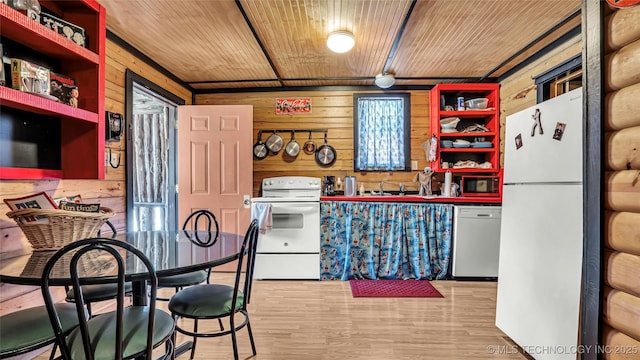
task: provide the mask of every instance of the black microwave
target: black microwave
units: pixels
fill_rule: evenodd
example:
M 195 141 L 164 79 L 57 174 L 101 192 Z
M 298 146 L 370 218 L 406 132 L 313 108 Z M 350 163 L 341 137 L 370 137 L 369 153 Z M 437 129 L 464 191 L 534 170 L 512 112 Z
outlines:
M 461 182 L 461 196 L 500 196 L 500 188 L 501 184 L 499 176 L 463 176 Z

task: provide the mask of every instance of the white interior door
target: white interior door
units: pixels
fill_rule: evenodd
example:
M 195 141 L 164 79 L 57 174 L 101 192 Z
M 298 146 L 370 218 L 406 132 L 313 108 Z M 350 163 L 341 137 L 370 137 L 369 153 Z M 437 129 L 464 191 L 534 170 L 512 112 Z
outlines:
M 251 218 L 250 203 L 244 199 L 250 199 L 253 184 L 252 153 L 253 107 L 249 105 L 195 105 L 178 107 L 178 179 L 179 217 L 181 224 L 192 211 L 199 209 L 208 209 L 215 214 L 220 225 L 221 231 L 242 234 L 246 231 Z

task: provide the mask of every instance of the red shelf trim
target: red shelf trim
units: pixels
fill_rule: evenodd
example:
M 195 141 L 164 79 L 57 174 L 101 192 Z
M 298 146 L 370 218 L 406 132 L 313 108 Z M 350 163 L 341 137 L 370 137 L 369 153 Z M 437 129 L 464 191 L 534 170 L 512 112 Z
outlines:
M 35 169 L 29 168 L 18 168 L 0 167 L 0 179 L 18 180 L 29 179 L 50 179 L 54 180 L 62 178 L 62 170 Z
M 495 173 L 499 172 L 499 168 L 448 168 L 446 169 L 440 169 L 441 172 L 447 171 L 451 171 L 453 173 Z
M 454 111 L 440 111 L 440 118 L 453 117 L 465 118 L 472 117 L 490 117 L 496 115 L 496 109 L 491 110 L 484 110 L 480 111 L 476 110 Z
M 496 89 L 496 83 L 471 83 L 455 84 L 457 83 L 449 84 L 441 84 L 436 85 L 439 91 L 446 91 L 459 93 L 463 92 L 486 91 L 492 91 Z
M 464 153 L 471 152 L 490 152 L 492 153 L 496 150 L 493 148 L 440 148 L 441 153 L 442 152 L 466 152 Z
M 83 0 L 83 1 L 87 6 L 91 7 L 94 11 L 99 12 L 101 9 L 101 5 L 95 0 Z
M 98 114 L 83 109 L 75 108 L 65 104 L 60 103 L 38 96 L 16 90 L 6 87 L 0 87 L 0 99 L 3 105 L 31 112 L 53 116 L 63 116 L 95 123 L 99 123 L 99 118 Z
M 100 59 L 99 55 L 86 48 L 80 46 L 63 36 L 30 19 L 25 15 L 7 5 L 0 3 L 0 23 L 2 23 L 2 35 L 13 39 L 27 46 L 41 49 L 42 53 L 68 59 L 82 59 L 96 64 L 100 64 Z
M 442 138 L 449 137 L 485 137 L 498 135 L 494 132 L 455 132 L 453 133 L 441 133 L 438 135 Z
M 492 203 L 494 204 L 501 203 L 502 199 L 498 196 L 484 197 L 425 197 L 416 195 L 394 196 L 386 196 L 367 195 L 363 196 L 323 196 L 319 199 L 322 201 L 338 201 L 361 202 L 399 202 L 422 203 Z

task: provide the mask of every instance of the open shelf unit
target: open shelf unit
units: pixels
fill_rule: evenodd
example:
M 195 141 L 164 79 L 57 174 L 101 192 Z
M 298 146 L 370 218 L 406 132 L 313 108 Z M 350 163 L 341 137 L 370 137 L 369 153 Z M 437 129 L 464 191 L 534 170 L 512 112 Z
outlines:
M 29 117 L 29 114 L 39 114 L 45 119 L 52 119 L 60 129 L 60 149 L 48 149 L 45 144 L 40 143 L 31 145 L 45 148 L 37 151 L 59 152 L 60 168 L 30 168 L 13 166 L 5 163 L 0 168 L 0 179 L 104 179 L 105 113 L 104 109 L 105 87 L 105 60 L 106 14 L 104 9 L 96 0 L 41 0 L 42 9 L 85 29 L 87 47 L 83 47 L 62 35 L 29 18 L 22 12 L 0 3 L 0 34 L 3 38 L 33 50 L 43 62 L 59 64 L 57 68 L 51 70 L 75 79 L 80 94 L 77 108 L 42 97 L 11 89 L 10 74 L 6 74 L 8 82 L 5 87 L 0 86 L 0 111 L 7 109 L 19 110 L 18 116 Z M 12 52 L 5 47 L 5 52 Z
M 437 84 L 430 92 L 430 119 L 431 134 L 436 137 L 438 144 L 435 160 L 429 163 L 433 171 L 440 172 L 448 170 L 454 173 L 466 174 L 473 173 L 499 173 L 499 84 L 485 83 L 475 83 L 473 84 Z M 487 109 L 481 110 L 445 110 L 445 106 L 451 106 L 456 109 L 457 97 L 463 97 L 465 101 L 476 98 L 488 98 L 488 104 Z M 461 148 L 440 146 L 443 140 L 455 141 L 459 139 L 471 142 L 482 141 L 491 143 L 491 147 L 469 147 Z M 460 119 L 456 127 L 456 131 L 444 133 L 441 130 L 441 119 L 456 117 Z M 478 164 L 491 163 L 490 167 L 483 168 L 475 167 L 453 167 L 456 162 L 473 161 Z M 482 130 L 476 131 L 464 131 L 467 127 L 477 125 L 484 127 L 487 131 Z M 449 163 L 449 168 L 443 168 L 443 162 Z

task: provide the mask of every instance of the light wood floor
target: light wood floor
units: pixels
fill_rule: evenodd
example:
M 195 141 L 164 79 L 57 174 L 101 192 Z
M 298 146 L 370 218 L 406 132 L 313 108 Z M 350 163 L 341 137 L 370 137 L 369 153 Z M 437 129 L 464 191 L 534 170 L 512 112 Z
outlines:
M 259 280 L 254 282 L 254 290 L 249 308 L 257 352 L 256 360 L 315 360 L 352 359 L 356 360 L 449 359 L 526 359 L 530 357 L 518 353 L 514 345 L 494 324 L 497 282 L 445 281 L 432 281 L 433 286 L 441 292 L 444 298 L 353 298 L 347 281 L 309 281 Z M 233 359 L 230 337 L 199 339 L 195 359 Z M 251 350 L 246 329 L 242 329 L 238 335 L 240 359 L 251 359 Z M 214 273 L 216 280 L 231 278 L 230 274 Z M 187 353 L 178 359 L 189 359 Z M 211 326 L 217 326 L 216 321 L 210 321 Z M 37 359 L 45 359 L 44 353 Z M 179 336 L 179 342 L 185 338 Z

